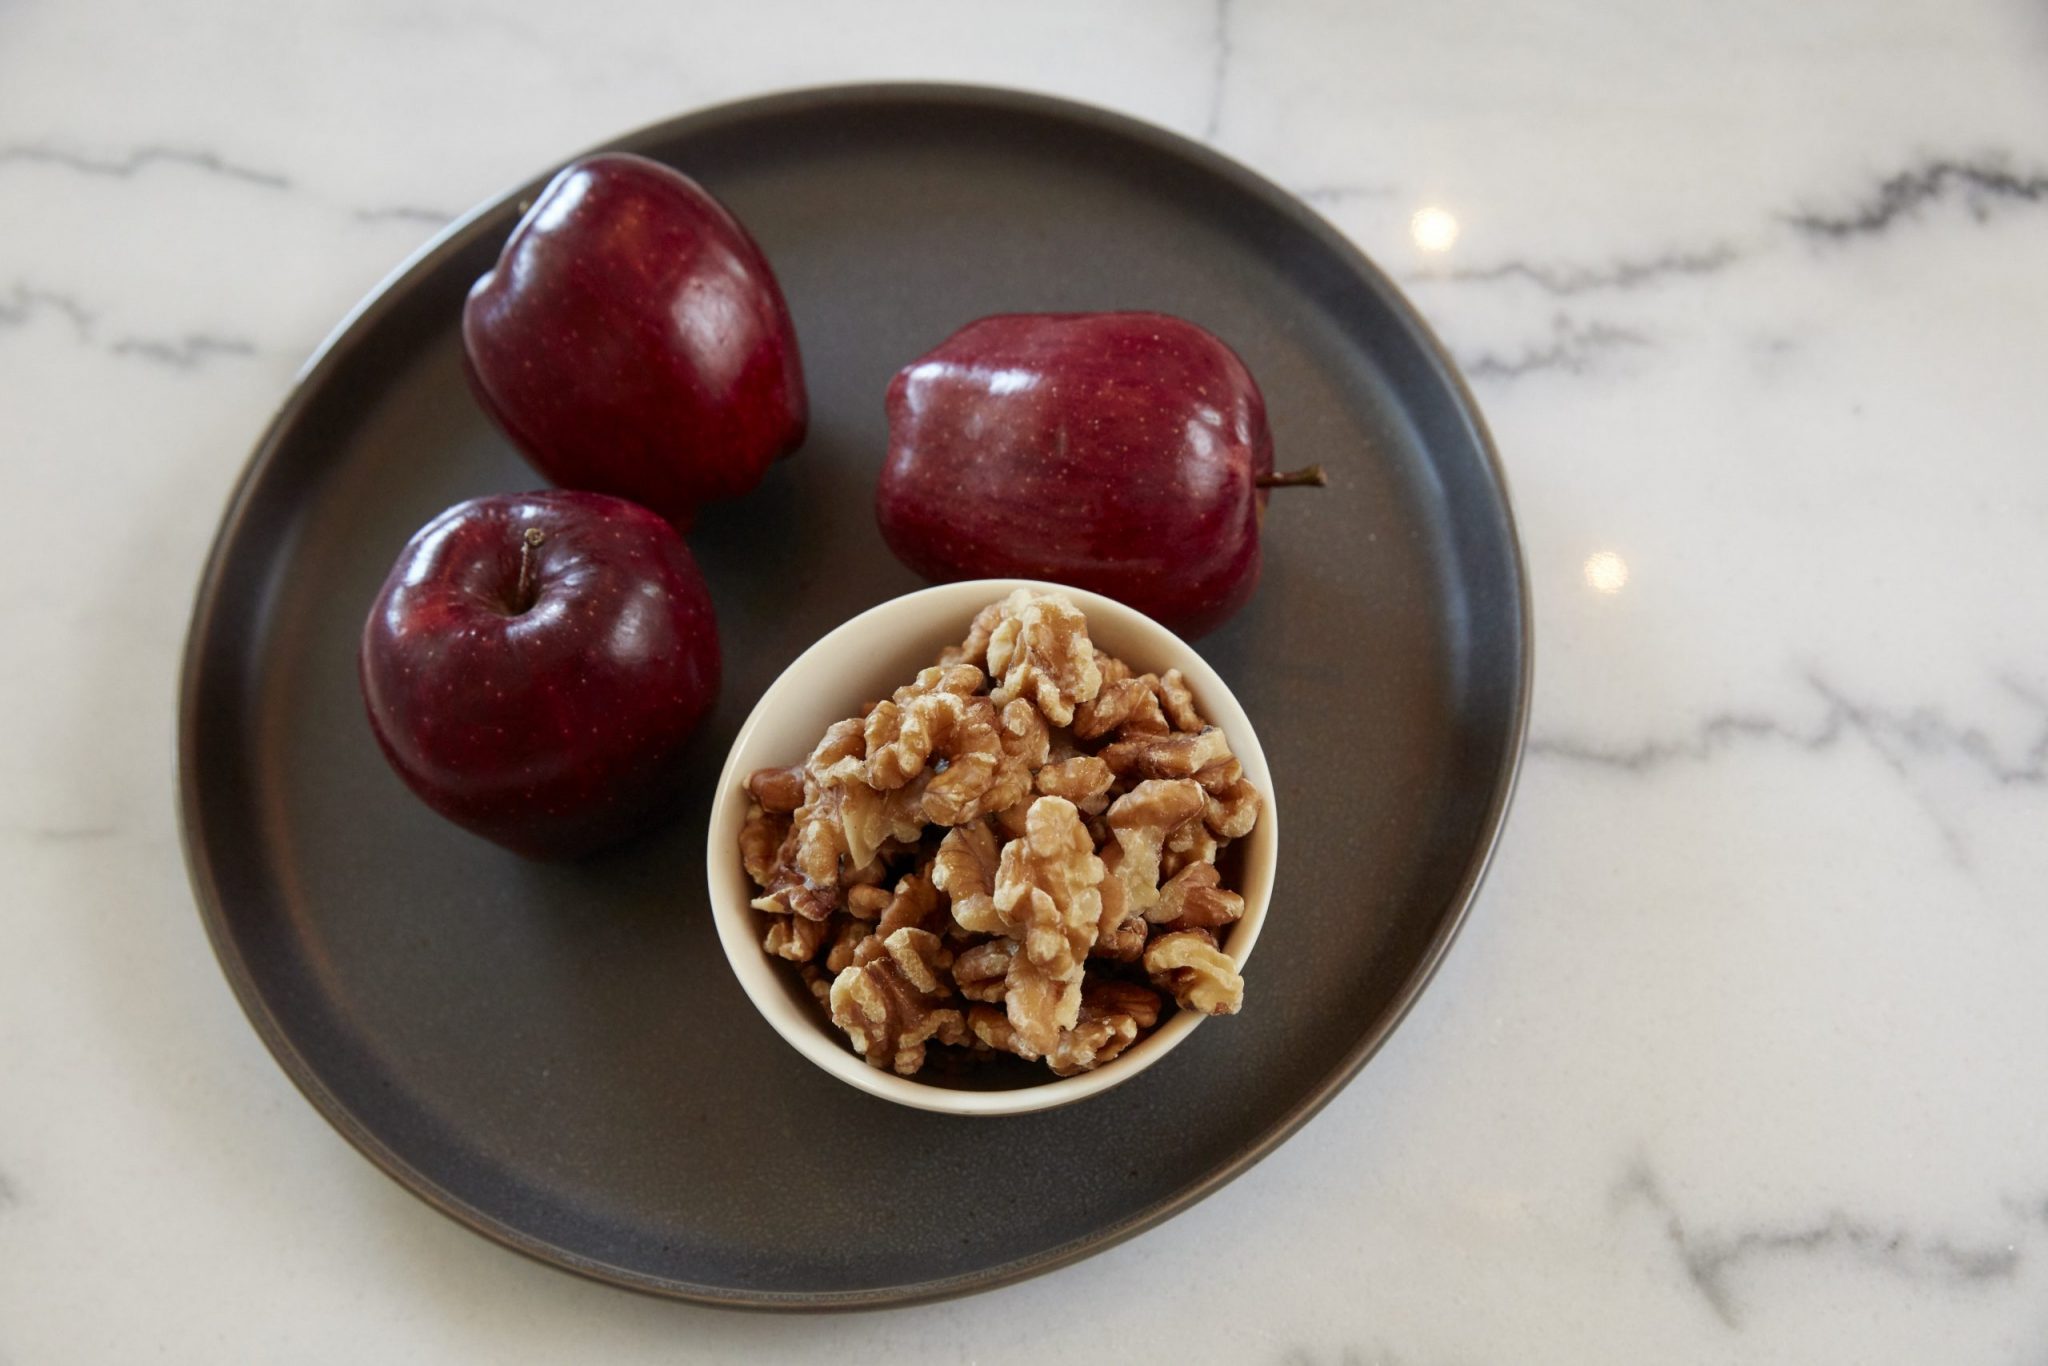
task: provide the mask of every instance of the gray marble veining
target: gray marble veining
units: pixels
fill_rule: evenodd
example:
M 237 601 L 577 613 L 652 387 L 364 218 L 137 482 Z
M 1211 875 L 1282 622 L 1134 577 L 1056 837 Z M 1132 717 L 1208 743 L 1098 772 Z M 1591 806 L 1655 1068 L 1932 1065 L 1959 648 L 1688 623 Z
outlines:
M 59 167 L 91 176 L 133 179 L 143 172 L 160 167 L 183 168 L 269 189 L 290 190 L 293 181 L 282 173 L 235 164 L 208 150 L 152 144 L 136 147 L 116 157 L 101 157 L 40 143 L 0 144 L 0 167 L 12 163 Z
M 1749 1267 L 1783 1258 L 1846 1258 L 1905 1280 L 1967 1283 L 2015 1281 L 2022 1262 L 2022 1251 L 2013 1243 L 1959 1244 L 1944 1236 L 1931 1236 L 1903 1227 L 1878 1224 L 1835 1209 L 1809 1220 L 1725 1229 L 1703 1229 L 1681 1216 L 1647 1164 L 1637 1163 L 1615 1189 L 1614 1204 L 1620 1211 L 1637 1204 L 1647 1208 L 1661 1221 L 1663 1232 L 1687 1277 L 1720 1321 L 1732 1329 L 1742 1326 L 1741 1307 L 1736 1282 Z
M 1549 7 L 1461 0 L 1395 10 L 1314 0 L 860 6 L 414 3 L 0 4 L 0 716 L 0 1360 L 1019 1361 L 1116 1359 L 1391 1366 L 1524 1362 L 2028 1362 L 2048 1339 L 2048 1009 L 2048 386 L 2039 381 L 2048 289 L 2048 16 L 2031 0 L 1756 7 Z M 1485 896 L 1433 987 L 1365 1075 L 1272 1159 L 1164 1227 L 1082 1264 L 978 1300 L 842 1319 L 738 1317 L 626 1297 L 532 1266 L 460 1231 L 377 1176 L 297 1098 L 236 1009 L 191 912 L 172 816 L 173 688 L 190 592 L 226 492 L 299 362 L 365 290 L 464 208 L 588 144 L 686 108 L 789 86 L 884 78 L 984 81 L 1091 99 L 1200 137 L 1306 198 L 1407 290 L 1474 382 L 1509 470 L 1536 596 L 1538 673 L 1529 766 Z
M 1934 160 L 1907 168 L 1883 180 L 1871 196 L 1845 209 L 1804 211 L 1786 215 L 1784 220 L 1797 231 L 1808 236 L 1839 241 L 1881 233 L 1927 204 L 1949 199 L 1959 200 L 1980 222 L 2001 205 L 2048 205 L 2048 172 L 2025 173 L 2013 171 L 2001 156 L 1980 161 Z

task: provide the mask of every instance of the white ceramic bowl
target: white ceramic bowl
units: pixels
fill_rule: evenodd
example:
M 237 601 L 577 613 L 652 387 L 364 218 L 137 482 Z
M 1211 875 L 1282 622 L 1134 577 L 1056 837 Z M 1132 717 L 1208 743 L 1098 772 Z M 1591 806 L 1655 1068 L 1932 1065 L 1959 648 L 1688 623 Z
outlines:
M 1182 670 L 1205 717 L 1223 729 L 1248 778 L 1266 799 L 1254 832 L 1229 848 L 1246 910 L 1221 945 L 1241 971 L 1260 932 L 1270 899 L 1277 860 L 1278 820 L 1271 775 L 1249 719 L 1219 676 L 1188 644 L 1149 617 L 1100 595 L 1053 584 L 991 578 L 924 589 L 871 608 L 828 634 L 796 659 L 764 694 L 741 729 L 724 765 L 709 822 L 707 864 L 710 898 L 720 942 L 746 994 L 772 1027 L 807 1059 L 849 1084 L 887 1100 L 927 1110 L 966 1115 L 1004 1115 L 1052 1108 L 1106 1091 L 1157 1061 L 1189 1035 L 1205 1016 L 1179 1010 L 1117 1059 L 1090 1072 L 1005 1090 L 965 1089 L 903 1077 L 872 1067 L 853 1051 L 787 961 L 770 957 L 761 946 L 766 918 L 748 904 L 756 891 L 741 866 L 737 842 L 748 802 L 743 783 L 751 771 L 802 761 L 829 725 L 852 714 L 864 699 L 886 695 L 932 661 L 943 646 L 961 641 L 975 612 L 1022 586 L 1063 592 L 1086 614 L 1092 640 L 1141 671 Z M 1259 992 L 1251 985 L 1245 1009 L 1260 1009 Z

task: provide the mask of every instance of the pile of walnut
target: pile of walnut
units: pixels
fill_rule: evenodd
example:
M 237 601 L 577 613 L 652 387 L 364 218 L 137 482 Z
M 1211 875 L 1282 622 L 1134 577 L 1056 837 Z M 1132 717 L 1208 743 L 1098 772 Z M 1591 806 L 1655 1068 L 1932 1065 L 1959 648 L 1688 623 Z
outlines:
M 835 723 L 803 764 L 754 772 L 740 854 L 761 895 L 751 904 L 768 915 L 765 950 L 795 963 L 857 1051 L 875 1066 L 910 1076 L 924 1064 L 929 1042 L 1041 1060 L 1062 1077 L 1109 1062 L 1158 1022 L 1164 993 L 1182 1008 L 1220 1016 L 1238 1011 L 1244 985 L 1215 937 L 1243 914 L 1243 899 L 1219 883 L 1217 851 L 1254 828 L 1262 803 L 1218 729 L 1204 722 L 1179 671 L 1142 675 L 1091 645 L 1084 616 L 1066 596 L 1020 591 L 975 616 L 967 640 L 862 716 Z

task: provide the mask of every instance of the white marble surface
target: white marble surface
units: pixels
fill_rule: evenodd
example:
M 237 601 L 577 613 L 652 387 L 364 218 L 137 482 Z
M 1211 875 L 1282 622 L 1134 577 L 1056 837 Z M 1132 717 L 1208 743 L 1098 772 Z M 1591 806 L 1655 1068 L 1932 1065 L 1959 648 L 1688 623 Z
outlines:
M 2032 0 L 1688 5 L 1433 3 L 704 4 L 8 0 L 0 5 L 0 1218 L 0 1362 L 227 1361 L 1171 1360 L 1302 1363 L 2041 1361 L 2048 1350 L 2048 218 L 2048 11 Z M 1174 1222 L 1079 1267 L 970 1301 L 862 1316 L 772 1320 L 643 1300 L 528 1264 L 431 1213 L 356 1156 L 294 1092 L 235 1008 L 193 917 L 172 823 L 173 675 L 192 583 L 230 482 L 297 365 L 345 308 L 452 213 L 588 143 L 683 108 L 789 85 L 893 76 L 1025 85 L 1111 105 L 1204 138 L 1309 196 L 1406 284 L 1469 369 L 1511 468 L 1533 573 L 1540 639 L 1533 754 L 1495 874 L 1444 973 L 1378 1061 L 1276 1157 Z

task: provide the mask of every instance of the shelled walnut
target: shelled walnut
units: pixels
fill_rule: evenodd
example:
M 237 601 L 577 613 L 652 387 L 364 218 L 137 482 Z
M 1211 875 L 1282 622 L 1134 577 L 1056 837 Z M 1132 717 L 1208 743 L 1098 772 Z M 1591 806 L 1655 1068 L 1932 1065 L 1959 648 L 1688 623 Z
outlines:
M 803 763 L 752 773 L 738 853 L 755 886 L 765 952 L 792 961 L 853 1048 L 875 1067 L 913 1076 L 938 1045 L 974 1058 L 1015 1055 L 1065 1077 L 1105 1064 L 1135 1045 L 1171 1009 L 1234 1014 L 1244 985 L 1219 941 L 1245 912 L 1216 862 L 1224 847 L 1255 829 L 1263 801 L 1180 672 L 1143 673 L 1093 644 L 1084 614 L 1063 594 L 1022 590 L 977 612 L 963 641 L 903 686 L 830 727 Z
M 1154 983 L 1169 993 L 1181 1007 L 1213 1015 L 1237 1013 L 1242 1001 L 1243 984 L 1228 956 L 1222 953 L 1212 935 L 1205 929 L 1168 932 L 1153 939 L 1145 951 L 1143 962 Z

